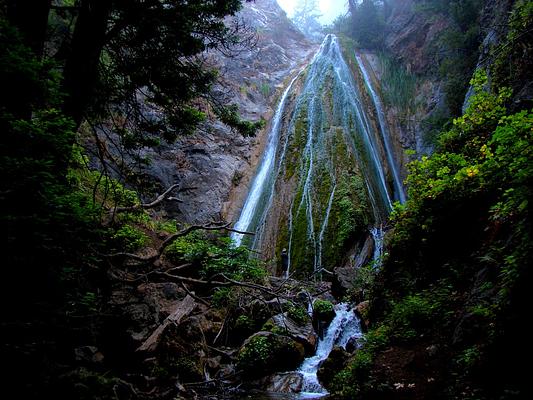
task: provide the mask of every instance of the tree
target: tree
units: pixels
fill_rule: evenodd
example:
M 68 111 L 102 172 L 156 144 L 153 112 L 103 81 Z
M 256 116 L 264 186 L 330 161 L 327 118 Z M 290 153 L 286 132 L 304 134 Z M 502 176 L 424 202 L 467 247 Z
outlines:
M 55 55 L 63 70 L 62 89 L 66 96 L 62 109 L 66 115 L 74 120 L 77 126 L 88 116 L 124 111 L 123 106 L 135 104 L 141 89 L 145 94 L 144 100 L 165 111 L 165 121 L 148 121 L 139 112 L 134 113 L 136 122 L 151 126 L 149 131 L 160 132 L 163 128 L 168 139 L 193 129 L 204 116 L 192 102 L 200 97 L 206 98 L 217 77 L 216 71 L 207 67 L 201 56 L 204 52 L 216 49 L 227 49 L 241 41 L 238 34 L 242 27 L 238 24 L 229 27 L 224 21 L 224 17 L 236 15 L 241 6 L 241 0 L 210 1 L 150 0 L 124 0 L 108 1 L 94 0 L 60 1 L 53 4 L 49 1 L 39 2 L 40 7 L 29 7 L 30 0 L 9 0 L 7 10 L 7 19 L 18 29 L 28 46 L 34 50 L 36 57 L 41 57 L 49 15 L 59 13 L 75 25 L 73 30 L 63 29 L 63 36 L 53 40 L 61 42 L 62 51 Z M 136 110 L 126 106 L 129 116 Z M 214 103 L 219 110 L 224 105 Z
M 321 15 L 319 11 L 318 2 L 317 0 L 299 0 L 295 8 L 294 15 L 292 19 L 295 24 L 306 36 L 311 37 L 315 36 L 321 29 L 321 25 L 318 19 Z
M 374 0 L 364 0 L 359 4 L 354 0 L 349 0 L 349 8 L 352 19 L 352 35 L 361 47 L 374 49 L 383 47 L 384 33 L 384 24 L 382 15 Z

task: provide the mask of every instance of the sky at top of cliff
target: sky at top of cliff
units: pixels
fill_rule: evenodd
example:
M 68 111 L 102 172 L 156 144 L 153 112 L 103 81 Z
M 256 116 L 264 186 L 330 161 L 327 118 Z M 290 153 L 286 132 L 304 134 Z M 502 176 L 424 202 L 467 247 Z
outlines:
M 332 23 L 335 18 L 340 15 L 347 13 L 347 0 L 318 0 L 320 11 L 322 15 L 319 19 L 320 22 L 325 25 Z M 286 11 L 288 16 L 291 17 L 298 1 L 299 0 L 277 0 L 280 7 Z

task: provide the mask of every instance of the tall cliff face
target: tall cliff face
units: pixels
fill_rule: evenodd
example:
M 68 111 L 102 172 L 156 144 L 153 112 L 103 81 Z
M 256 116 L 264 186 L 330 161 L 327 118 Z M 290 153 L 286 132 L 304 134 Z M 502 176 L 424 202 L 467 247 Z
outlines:
M 211 220 L 230 219 L 246 194 L 248 181 L 262 149 L 266 129 L 253 138 L 245 138 L 222 123 L 214 116 L 210 116 L 208 122 L 197 131 L 171 145 L 163 145 L 154 150 L 148 150 L 143 154 L 151 159 L 150 165 L 143 170 L 146 181 L 151 181 L 156 193 L 176 182 L 189 189 L 180 192 L 179 201 L 166 206 L 167 213 L 181 221 L 191 223 L 203 223 Z M 220 69 L 221 83 L 215 90 L 238 106 L 243 118 L 255 121 L 262 119 L 269 120 L 278 95 L 286 83 L 287 77 L 305 63 L 314 48 L 292 24 L 275 0 L 265 0 L 245 4 L 238 17 L 252 34 L 255 45 L 247 49 L 242 49 L 230 56 L 219 53 L 207 54 L 207 61 Z

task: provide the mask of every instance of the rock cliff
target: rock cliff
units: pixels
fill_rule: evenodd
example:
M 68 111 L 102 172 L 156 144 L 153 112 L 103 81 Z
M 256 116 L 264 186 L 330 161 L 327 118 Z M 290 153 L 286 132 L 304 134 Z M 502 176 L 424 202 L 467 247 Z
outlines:
M 163 145 L 154 150 L 146 150 L 145 155 L 151 159 L 151 164 L 144 169 L 145 179 L 154 181 L 158 191 L 175 183 L 191 189 L 181 192 L 180 201 L 167 205 L 166 212 L 181 221 L 189 223 L 203 223 L 210 220 L 230 219 L 240 206 L 247 191 L 247 186 L 261 151 L 267 128 L 252 138 L 244 138 L 212 116 L 201 129 L 171 145 Z M 256 43 L 252 48 L 242 50 L 231 56 L 220 53 L 206 55 L 208 60 L 219 68 L 222 81 L 216 90 L 232 100 L 238 106 L 243 118 L 255 121 L 262 119 L 268 120 L 280 91 L 284 87 L 286 79 L 305 62 L 315 49 L 292 24 L 275 0 L 265 0 L 245 4 L 238 17 L 254 34 Z

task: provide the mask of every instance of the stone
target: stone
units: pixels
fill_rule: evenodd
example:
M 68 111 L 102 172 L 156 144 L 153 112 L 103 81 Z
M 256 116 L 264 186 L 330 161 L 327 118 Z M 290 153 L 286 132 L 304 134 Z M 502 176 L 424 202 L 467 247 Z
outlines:
M 346 347 L 346 352 L 352 354 L 357 350 L 359 346 L 358 339 L 356 338 L 352 338 L 347 342 Z
M 264 383 L 264 387 L 267 392 L 280 393 L 300 393 L 302 389 L 303 385 L 303 377 L 300 373 L 296 372 L 289 372 L 287 373 L 275 374 L 267 378 Z
M 104 356 L 98 349 L 97 347 L 91 346 L 84 346 L 76 348 L 74 351 L 76 361 L 82 361 L 90 363 L 99 364 L 103 362 Z
M 313 328 L 311 321 L 307 320 L 304 324 L 300 325 L 288 317 L 287 313 L 274 315 L 270 321 L 278 328 L 285 329 L 287 335 L 304 346 L 307 355 L 311 355 L 315 350 L 317 342 L 317 336 Z
M 370 301 L 366 300 L 367 301 L 360 302 L 355 308 L 355 312 L 356 314 L 361 320 L 363 327 L 367 328 L 369 325 L 369 321 L 368 317 L 370 306 Z
M 143 178 L 152 193 L 146 193 L 143 201 L 150 201 L 173 184 L 178 183 L 187 188 L 172 195 L 180 201 L 166 201 L 161 204 L 166 214 L 186 223 L 199 224 L 214 220 L 234 220 L 245 199 L 249 183 L 253 177 L 262 147 L 267 137 L 268 129 L 264 129 L 253 138 L 246 138 L 218 120 L 209 112 L 208 121 L 196 131 L 178 138 L 174 144 L 163 143 L 157 148 L 143 148 L 138 156 L 150 158 L 151 162 L 142 169 Z M 264 0 L 260 2 L 243 2 L 243 7 L 238 16 L 253 31 L 261 31 L 254 46 L 227 56 L 220 52 L 209 52 L 205 54 L 209 64 L 223 69 L 224 85 L 215 87 L 214 91 L 231 99 L 231 103 L 238 106 L 240 114 L 244 120 L 259 121 L 262 117 L 268 120 L 275 107 L 278 96 L 288 77 L 294 75 L 314 53 L 316 46 L 308 41 L 299 30 L 295 28 L 275 0 Z M 162 119 L 157 110 L 146 104 L 143 111 L 149 119 Z M 112 143 L 119 138 L 112 133 L 108 133 L 110 139 L 107 144 L 113 153 L 118 152 Z M 99 162 L 96 156 L 91 162 L 93 167 L 98 167 Z
M 248 378 L 256 377 L 257 378 L 266 376 L 276 372 L 289 371 L 294 370 L 303 362 L 305 355 L 304 348 L 302 344 L 294 340 L 290 336 L 276 334 L 272 332 L 260 331 L 249 337 L 244 343 L 239 350 L 238 357 L 238 369 L 242 370 L 244 375 Z
M 357 244 L 350 253 L 349 260 L 341 267 L 334 268 L 334 278 L 332 288 L 332 292 L 338 299 L 344 296 L 353 289 L 356 282 L 358 271 L 359 269 L 369 263 L 372 259 L 374 248 L 374 240 L 370 234 L 366 236 L 365 240 Z
M 342 348 L 338 346 L 335 346 L 326 360 L 323 361 L 319 368 L 317 372 L 317 376 L 322 385 L 327 388 L 332 382 L 335 376 L 339 371 L 343 369 L 347 362 L 349 358 L 349 354 Z

